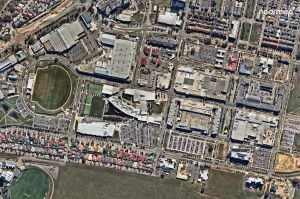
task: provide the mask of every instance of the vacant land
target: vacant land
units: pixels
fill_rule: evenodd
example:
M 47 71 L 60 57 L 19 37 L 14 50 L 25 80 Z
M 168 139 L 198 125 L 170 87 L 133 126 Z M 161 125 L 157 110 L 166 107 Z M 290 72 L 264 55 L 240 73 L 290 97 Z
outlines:
M 102 117 L 103 112 L 105 104 L 105 102 L 102 98 L 98 96 L 94 96 L 92 99 L 91 105 L 90 116 L 101 117 Z
M 254 44 L 258 44 L 259 42 L 260 37 L 261 33 L 262 25 L 258 23 L 254 23 L 252 26 L 252 30 L 250 36 L 249 42 Z
M 209 170 L 209 177 L 204 193 L 208 195 L 223 199 L 233 199 L 237 198 L 250 199 L 255 199 L 262 195 L 258 193 L 245 191 L 243 189 L 243 175 L 241 174 L 225 172 L 217 170 Z
M 93 84 L 89 84 L 88 89 L 88 93 L 96 95 L 101 95 L 102 93 L 103 85 Z
M 67 101 L 69 97 L 72 90 L 72 82 L 70 76 L 66 70 L 59 66 L 54 65 L 50 65 L 49 67 L 43 69 L 41 68 L 38 69 L 33 93 L 32 100 L 37 102 L 42 108 L 49 110 L 54 110 L 59 108 L 63 106 Z
M 86 198 L 109 199 L 123 198 L 126 199 L 202 199 L 207 198 L 200 195 L 190 185 L 183 182 L 171 179 L 163 179 L 148 176 L 131 173 L 107 168 L 91 166 L 68 164 L 60 169 L 58 180 L 56 186 L 54 197 L 56 199 L 77 199 Z
M 240 35 L 240 39 L 246 41 L 248 41 L 249 36 L 251 27 L 251 24 L 249 23 L 245 23 L 247 22 L 243 23 Z
M 290 93 L 288 103 L 287 111 L 288 113 L 293 112 L 297 112 L 299 111 L 300 103 L 300 78 L 298 77 L 296 77 L 294 83 L 293 88 Z
M 246 18 L 252 18 L 255 4 L 256 1 L 254 0 L 248 0 L 247 3 L 245 15 Z
M 19 181 L 13 184 L 11 191 L 12 198 L 17 199 L 22 199 L 26 198 L 39 199 L 45 198 L 45 194 L 46 195 L 51 184 L 49 177 L 45 172 L 40 169 L 35 167 L 31 167 L 23 173 L 23 174 Z

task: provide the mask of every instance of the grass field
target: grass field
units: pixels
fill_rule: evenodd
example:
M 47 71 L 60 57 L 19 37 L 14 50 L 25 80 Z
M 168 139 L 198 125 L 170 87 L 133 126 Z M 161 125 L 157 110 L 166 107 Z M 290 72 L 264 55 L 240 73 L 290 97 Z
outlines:
M 103 85 L 93 84 L 89 84 L 88 89 L 88 93 L 97 95 L 101 95 L 102 93 Z
M 54 110 L 59 108 L 63 106 L 67 101 L 69 97 L 72 90 L 72 81 L 68 73 L 60 66 L 50 65 L 51 66 L 43 69 L 41 68 L 38 69 L 33 93 L 32 100 L 37 102 L 40 106 L 48 110 Z
M 295 192 L 294 197 L 295 199 L 300 198 L 300 189 L 296 189 Z
M 215 170 L 209 170 L 209 177 L 204 193 L 205 194 L 216 197 L 222 199 L 255 199 L 262 195 L 257 193 L 253 192 L 244 191 L 242 188 L 243 184 L 243 175 L 241 174 L 232 173 Z
M 255 5 L 255 2 L 257 1 L 253 0 L 248 0 L 247 3 L 246 7 L 245 16 L 247 18 L 252 18 Z
M 0 0 L 0 12 L 2 10 L 4 6 L 8 1 L 9 0 Z
M 89 115 L 91 110 L 91 104 L 93 97 L 92 95 L 87 95 L 85 101 L 84 109 L 84 113 L 85 115 Z
M 246 41 L 248 41 L 249 36 L 251 27 L 251 24 L 249 23 L 245 23 L 247 22 L 243 23 L 240 35 L 240 39 Z
M 105 104 L 105 102 L 102 98 L 98 96 L 94 96 L 92 99 L 91 106 L 90 115 L 93 116 L 98 117 L 102 117 Z
M 3 152 L 0 152 L 0 156 L 1 158 L 12 159 L 17 160 L 17 158 L 20 157 L 16 154 L 12 154 Z
M 24 199 L 28 198 L 35 199 L 40 199 L 44 198 L 47 193 L 51 183 L 48 175 L 40 169 L 35 167 L 31 167 L 23 173 L 22 177 L 20 178 L 18 182 L 14 183 L 11 189 L 11 195 L 13 199 Z
M 295 78 L 294 86 L 290 93 L 288 103 L 287 111 L 288 113 L 291 112 L 296 111 L 300 106 L 300 80 L 298 76 L 297 78 Z
M 60 170 L 54 196 L 55 199 L 77 199 L 86 198 L 109 199 L 115 199 L 119 198 L 128 199 L 201 199 L 208 198 L 202 196 L 191 187 L 191 185 L 183 182 L 171 179 L 163 179 L 142 175 L 136 174 L 118 170 L 108 168 L 91 166 L 81 165 L 67 164 L 67 166 L 61 167 Z
M 259 39 L 261 34 L 262 25 L 258 23 L 253 23 L 252 28 L 252 30 L 250 36 L 249 42 L 254 44 L 258 44 L 259 43 Z

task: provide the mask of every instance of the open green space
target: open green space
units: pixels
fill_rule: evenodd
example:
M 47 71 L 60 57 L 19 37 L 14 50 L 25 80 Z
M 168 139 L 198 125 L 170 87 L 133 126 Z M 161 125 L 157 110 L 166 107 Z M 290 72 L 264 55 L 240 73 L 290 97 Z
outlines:
M 255 6 L 256 1 L 254 0 L 247 0 L 246 10 L 245 13 L 245 17 L 248 18 L 252 18 L 253 14 L 253 13 Z
M 86 198 L 109 199 L 115 199 L 119 198 L 130 199 L 200 199 L 209 198 L 200 195 L 191 185 L 184 182 L 173 179 L 162 179 L 149 176 L 132 173 L 108 168 L 83 165 L 68 164 L 62 168 L 61 166 L 55 189 L 54 198 L 57 199 L 77 199 Z
M 294 198 L 296 199 L 300 198 L 300 189 L 296 189 L 295 191 Z
M 258 44 L 259 42 L 260 37 L 262 28 L 262 25 L 258 23 L 253 23 L 252 28 L 252 30 L 250 36 L 249 42 L 254 44 Z
M 11 190 L 11 195 L 13 199 L 24 199 L 28 198 L 33 199 L 40 199 L 47 198 L 45 197 L 51 184 L 49 176 L 43 171 L 41 169 L 34 167 L 30 167 L 28 170 L 24 171 L 23 175 L 21 177 L 18 182 L 13 183 Z
M 8 159 L 12 159 L 17 160 L 18 157 L 20 157 L 16 154 L 7 153 L 3 152 L 0 152 L 0 157 L 3 158 Z
M 96 95 L 101 95 L 102 93 L 103 85 L 95 84 L 89 84 L 88 89 L 88 93 Z
M 8 1 L 9 0 L 0 0 L 0 12 L 2 10 L 5 5 Z
M 101 117 L 102 117 L 103 112 L 105 104 L 105 102 L 102 98 L 98 96 L 94 96 L 92 99 L 91 105 L 90 116 Z
M 72 82 L 71 77 L 65 69 L 60 66 L 56 65 L 50 65 L 46 68 L 38 68 L 37 73 L 33 94 L 31 99 L 36 102 L 43 108 L 49 110 L 54 110 L 59 108 L 63 106 L 67 102 L 71 92 L 72 92 Z
M 91 104 L 93 97 L 92 95 L 87 95 L 86 100 L 85 98 L 84 113 L 86 115 L 90 115 L 91 108 Z
M 246 41 L 248 41 L 249 36 L 251 27 L 251 24 L 246 22 L 245 21 L 242 25 L 241 33 L 240 34 L 240 39 Z
M 300 106 L 300 77 L 296 77 L 294 83 L 293 88 L 290 93 L 288 103 L 287 111 L 288 113 L 293 112 L 297 112 L 297 110 Z
M 171 0 L 153 0 L 153 5 L 157 5 L 161 7 L 169 7 L 171 3 Z
M 243 190 L 243 174 L 232 173 L 216 170 L 209 169 L 209 178 L 207 182 L 204 194 L 222 199 L 254 199 L 262 197 L 262 193 L 251 192 Z
M 163 112 L 164 104 L 164 103 L 157 104 L 154 102 L 152 103 L 151 104 L 152 113 L 159 114 L 161 114 Z

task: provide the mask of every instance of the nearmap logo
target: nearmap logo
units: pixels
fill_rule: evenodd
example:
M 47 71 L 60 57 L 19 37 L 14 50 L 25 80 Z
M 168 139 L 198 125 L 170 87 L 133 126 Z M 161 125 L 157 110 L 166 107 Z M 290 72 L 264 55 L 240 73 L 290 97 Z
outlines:
M 259 10 L 259 13 L 262 15 L 291 15 L 293 14 L 293 10 L 283 10 L 272 9 L 268 10 Z

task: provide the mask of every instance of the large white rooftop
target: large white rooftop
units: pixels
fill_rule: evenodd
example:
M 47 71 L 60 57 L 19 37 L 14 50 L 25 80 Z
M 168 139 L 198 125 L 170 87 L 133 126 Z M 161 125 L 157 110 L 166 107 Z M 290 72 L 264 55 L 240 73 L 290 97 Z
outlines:
M 75 22 L 65 24 L 41 38 L 40 39 L 43 44 L 48 51 L 52 51 L 61 53 L 67 50 L 76 44 L 84 32 L 84 30 L 79 21 L 75 21 Z
M 78 126 L 77 133 L 94 136 L 105 137 L 112 137 L 114 133 L 116 126 L 114 123 L 100 122 L 93 122 L 91 123 L 79 123 Z
M 111 59 L 109 59 L 107 65 L 104 66 L 106 67 L 96 67 L 94 73 L 100 75 L 121 79 L 129 79 L 130 77 L 131 69 L 133 60 L 134 60 L 136 48 L 136 43 L 128 40 L 118 39 L 115 42 L 113 50 L 112 49 Z

